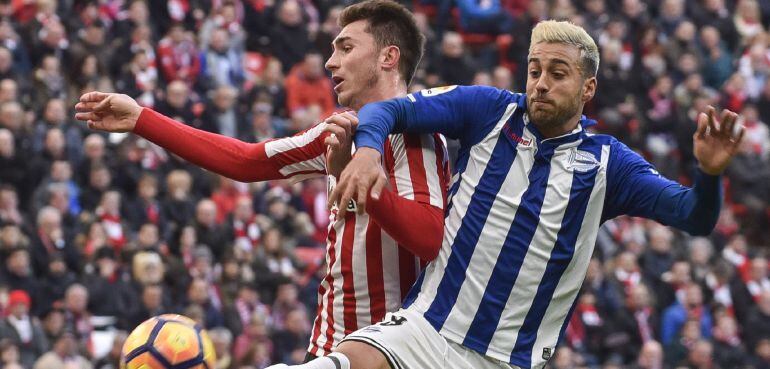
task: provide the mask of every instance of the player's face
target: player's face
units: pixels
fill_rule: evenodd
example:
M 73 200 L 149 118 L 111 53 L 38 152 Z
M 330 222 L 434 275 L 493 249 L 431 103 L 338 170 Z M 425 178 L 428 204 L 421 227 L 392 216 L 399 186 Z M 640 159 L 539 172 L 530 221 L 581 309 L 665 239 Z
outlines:
M 533 46 L 532 51 L 529 56 L 527 86 L 526 84 L 527 100 L 527 109 L 531 121 L 544 132 L 558 130 L 582 111 L 583 104 L 592 98 L 596 85 L 594 77 L 588 78 L 583 77 L 580 66 L 580 50 L 575 46 L 558 43 L 540 43 Z
M 351 23 L 344 27 L 333 42 L 333 53 L 324 67 L 332 73 L 334 89 L 338 96 L 338 102 L 342 105 L 357 110 L 370 101 L 379 79 L 378 70 L 378 59 L 379 51 L 372 35 L 366 31 L 368 21 L 362 20 Z

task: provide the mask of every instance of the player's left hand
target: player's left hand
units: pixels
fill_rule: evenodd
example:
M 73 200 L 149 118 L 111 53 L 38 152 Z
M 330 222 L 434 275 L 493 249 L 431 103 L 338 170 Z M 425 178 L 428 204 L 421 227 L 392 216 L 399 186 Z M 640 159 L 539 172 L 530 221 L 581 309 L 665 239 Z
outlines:
M 698 115 L 697 124 L 697 130 L 693 136 L 694 150 L 694 155 L 697 160 L 702 171 L 711 175 L 718 175 L 722 173 L 738 150 L 745 133 L 744 127 L 735 125 L 739 115 L 729 110 L 723 110 L 717 121 L 715 108 L 709 105 L 708 112 L 702 112 Z
M 327 147 L 327 167 L 329 174 L 339 179 L 342 171 L 351 159 L 352 149 L 353 135 L 358 124 L 358 119 L 354 112 L 348 111 L 349 112 L 336 113 L 325 120 L 326 126 L 323 131 L 331 134 L 325 138 L 324 143 Z

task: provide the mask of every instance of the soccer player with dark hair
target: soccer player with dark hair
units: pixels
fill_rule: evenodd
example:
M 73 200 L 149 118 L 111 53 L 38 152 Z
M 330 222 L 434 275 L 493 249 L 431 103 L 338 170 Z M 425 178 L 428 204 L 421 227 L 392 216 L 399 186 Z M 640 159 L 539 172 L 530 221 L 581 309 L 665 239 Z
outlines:
M 436 256 L 440 247 L 448 177 L 448 162 L 443 140 L 438 134 L 395 134 L 388 137 L 383 162 L 392 190 L 385 191 L 371 206 L 368 213 L 339 215 L 335 207 L 327 241 L 327 272 L 319 287 L 319 302 L 309 349 L 309 357 L 328 355 L 346 334 L 382 320 L 387 312 L 397 310 L 416 278 L 422 265 Z M 113 132 L 133 132 L 204 168 L 240 181 L 261 181 L 286 178 L 299 179 L 328 175 L 331 189 L 343 166 L 350 160 L 352 133 L 357 123 L 355 114 L 348 112 L 333 115 L 321 123 L 292 137 L 251 144 L 192 128 L 139 105 L 127 95 L 92 92 L 83 95 L 76 107 L 76 118 L 85 121 L 91 129 Z M 356 111 L 367 103 L 406 95 L 408 86 L 423 53 L 424 40 L 411 13 L 398 3 L 385 0 L 369 0 L 344 8 L 339 20 L 342 30 L 333 42 L 334 52 L 325 65 L 331 73 L 340 104 Z M 341 208 L 356 208 L 354 203 L 347 204 Z

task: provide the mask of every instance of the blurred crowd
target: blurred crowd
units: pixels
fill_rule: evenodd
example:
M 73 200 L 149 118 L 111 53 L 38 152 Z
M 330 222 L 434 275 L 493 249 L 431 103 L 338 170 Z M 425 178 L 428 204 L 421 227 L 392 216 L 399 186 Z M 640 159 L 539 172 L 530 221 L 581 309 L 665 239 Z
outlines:
M 291 135 L 311 126 L 339 108 L 324 66 L 345 0 L 0 0 L 0 353 L 0 369 L 116 368 L 125 333 L 149 317 L 166 312 L 183 313 L 209 329 L 218 355 L 217 369 L 259 369 L 275 362 L 302 362 L 316 305 L 316 288 L 325 270 L 324 241 L 329 220 L 324 177 L 300 182 L 240 183 L 209 173 L 134 135 L 93 133 L 74 120 L 73 106 L 82 93 L 94 90 L 119 92 L 186 124 L 251 142 Z M 745 143 L 725 175 L 725 204 L 716 229 L 709 238 L 694 238 L 647 220 L 619 218 L 603 225 L 584 287 L 559 350 L 548 365 L 553 368 L 770 368 L 770 278 L 767 249 L 770 244 L 770 51 L 770 2 L 757 0 L 408 0 L 429 43 L 410 90 L 455 84 L 483 84 L 516 91 L 524 91 L 529 37 L 533 25 L 546 18 L 567 19 L 585 27 L 600 46 L 599 91 L 585 112 L 599 121 L 597 132 L 613 134 L 648 158 L 664 176 L 689 184 L 695 167 L 692 145 L 696 114 L 710 105 L 739 112 L 746 131 Z

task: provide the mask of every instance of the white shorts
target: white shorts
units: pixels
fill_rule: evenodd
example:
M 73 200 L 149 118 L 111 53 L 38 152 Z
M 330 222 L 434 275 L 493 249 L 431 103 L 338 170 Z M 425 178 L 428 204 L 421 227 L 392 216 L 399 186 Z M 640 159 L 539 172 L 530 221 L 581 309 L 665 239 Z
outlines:
M 438 368 L 453 369 L 518 369 L 518 367 L 485 356 L 456 343 L 449 341 L 439 334 L 420 313 L 407 309 L 402 309 L 393 313 L 388 313 L 383 321 L 374 325 L 363 328 L 346 336 L 342 341 L 355 341 L 365 343 L 375 348 L 385 356 L 392 369 L 434 369 Z

